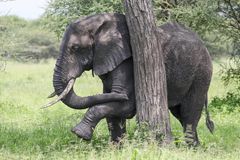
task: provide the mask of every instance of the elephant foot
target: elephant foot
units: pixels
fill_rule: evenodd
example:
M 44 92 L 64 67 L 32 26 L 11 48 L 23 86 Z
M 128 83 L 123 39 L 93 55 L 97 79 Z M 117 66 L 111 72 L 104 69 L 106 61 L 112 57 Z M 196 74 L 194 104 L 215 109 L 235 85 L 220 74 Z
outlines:
M 188 146 L 191 147 L 196 147 L 200 145 L 200 142 L 197 140 L 193 139 L 193 137 L 185 137 L 185 141 Z
M 91 140 L 93 133 L 93 128 L 90 126 L 81 122 L 78 124 L 78 125 L 73 128 L 72 127 L 72 131 L 71 129 L 72 133 L 76 134 L 78 137 L 88 141 Z
M 185 134 L 185 140 L 186 144 L 190 147 L 196 147 L 200 145 L 200 143 L 198 139 L 197 132 L 194 132 L 192 129 L 192 125 L 187 125 L 186 131 Z

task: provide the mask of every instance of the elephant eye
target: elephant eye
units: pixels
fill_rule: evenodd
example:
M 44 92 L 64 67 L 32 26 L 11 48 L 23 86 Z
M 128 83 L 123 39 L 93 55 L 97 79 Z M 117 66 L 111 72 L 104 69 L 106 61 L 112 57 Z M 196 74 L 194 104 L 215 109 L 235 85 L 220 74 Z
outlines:
M 80 49 L 80 46 L 78 45 L 73 45 L 72 47 L 71 45 L 71 50 L 75 52 Z

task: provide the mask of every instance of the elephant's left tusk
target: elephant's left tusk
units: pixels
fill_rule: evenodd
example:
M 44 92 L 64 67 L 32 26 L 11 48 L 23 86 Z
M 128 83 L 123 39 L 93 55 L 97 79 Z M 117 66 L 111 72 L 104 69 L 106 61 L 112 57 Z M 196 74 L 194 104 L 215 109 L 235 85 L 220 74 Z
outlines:
M 56 96 L 57 95 L 56 92 L 54 92 L 50 94 L 47 98 L 52 98 Z
M 61 94 L 61 95 L 54 100 L 45 105 L 40 108 L 43 109 L 50 107 L 51 106 L 52 106 L 58 102 L 67 95 L 72 88 L 74 84 L 75 80 L 76 79 L 71 79 L 68 84 L 67 86 Z

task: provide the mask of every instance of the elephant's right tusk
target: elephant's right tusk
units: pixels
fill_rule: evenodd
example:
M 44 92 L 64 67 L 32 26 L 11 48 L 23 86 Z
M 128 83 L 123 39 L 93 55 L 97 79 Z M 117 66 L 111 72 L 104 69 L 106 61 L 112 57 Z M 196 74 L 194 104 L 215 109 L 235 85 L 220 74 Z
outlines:
M 50 94 L 47 98 L 52 98 L 56 96 L 57 95 L 56 92 L 54 92 Z
M 72 88 L 75 82 L 75 79 L 71 79 L 68 84 L 67 86 L 61 94 L 61 95 L 54 100 L 45 105 L 40 108 L 43 109 L 44 109 L 49 107 L 57 103 L 58 102 L 67 95 Z

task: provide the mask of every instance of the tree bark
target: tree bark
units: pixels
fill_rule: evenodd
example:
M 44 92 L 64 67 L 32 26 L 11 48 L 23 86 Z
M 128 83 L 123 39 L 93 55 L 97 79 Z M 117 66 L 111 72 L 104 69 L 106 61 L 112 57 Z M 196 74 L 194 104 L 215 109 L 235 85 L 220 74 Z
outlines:
M 125 5 L 126 17 L 131 39 L 131 44 L 133 52 L 134 69 L 135 87 L 136 98 L 137 114 L 137 118 L 140 125 L 147 124 L 150 130 L 158 136 L 164 136 L 165 140 L 171 140 L 171 131 L 168 108 L 167 99 L 167 92 L 166 77 L 165 68 L 161 45 L 160 41 L 161 35 L 161 30 L 157 29 L 152 8 L 152 0 L 125 0 Z

